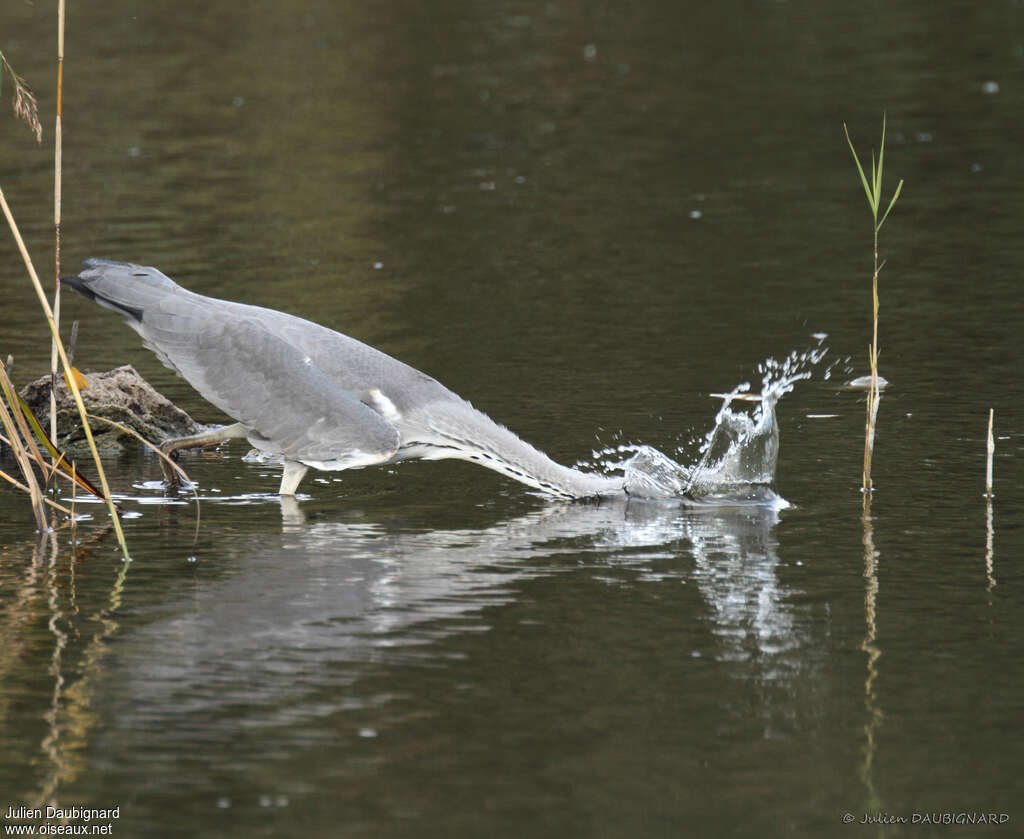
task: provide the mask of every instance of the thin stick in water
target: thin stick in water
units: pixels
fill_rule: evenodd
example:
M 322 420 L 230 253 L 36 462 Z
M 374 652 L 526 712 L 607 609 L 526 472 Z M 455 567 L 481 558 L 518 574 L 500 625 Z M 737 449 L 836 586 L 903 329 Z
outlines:
M 990 409 L 987 442 L 986 488 L 985 497 L 990 499 L 994 498 L 993 487 L 993 459 L 995 446 L 993 432 L 994 409 Z

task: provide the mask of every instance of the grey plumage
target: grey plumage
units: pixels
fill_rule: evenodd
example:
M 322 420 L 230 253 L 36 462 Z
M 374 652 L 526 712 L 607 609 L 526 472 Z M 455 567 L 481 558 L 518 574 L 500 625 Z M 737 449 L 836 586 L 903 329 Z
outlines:
M 323 469 L 352 468 L 416 457 L 425 459 L 458 458 L 474 461 L 553 495 L 573 498 L 622 492 L 623 481 L 561 466 L 492 420 L 431 377 L 359 341 L 309 321 L 274 310 L 202 296 L 186 290 L 154 268 L 90 258 L 79 275 L 61 281 L 104 306 L 121 313 L 163 363 L 183 376 L 201 395 L 240 423 L 222 436 L 245 436 L 259 450 L 283 457 L 286 465 L 281 494 L 292 494 L 307 466 Z

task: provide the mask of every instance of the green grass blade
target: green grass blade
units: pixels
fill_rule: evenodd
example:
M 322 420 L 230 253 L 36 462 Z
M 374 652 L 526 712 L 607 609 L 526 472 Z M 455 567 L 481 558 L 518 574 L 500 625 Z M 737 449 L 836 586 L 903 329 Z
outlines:
M 883 162 L 884 148 L 882 148 L 879 153 L 877 175 L 875 189 L 875 195 L 880 204 L 882 192 L 882 172 L 883 174 L 882 166 Z
M 876 189 L 876 193 L 880 196 L 881 192 L 882 180 L 883 161 L 885 144 L 885 135 L 886 119 L 884 111 L 883 113 L 883 125 L 880 150 L 879 149 L 878 168 L 878 177 Z
M 852 154 L 870 207 L 874 207 L 872 195 L 867 178 L 859 160 L 848 131 L 845 122 L 843 125 L 846 138 Z
M 878 224 L 878 229 L 880 230 L 882 225 L 892 209 L 901 192 L 904 181 L 901 179 L 887 208 L 881 220 Z
M 877 223 L 878 208 L 880 199 L 880 180 L 881 170 L 876 168 L 876 164 L 873 149 L 872 152 L 872 210 L 874 217 Z

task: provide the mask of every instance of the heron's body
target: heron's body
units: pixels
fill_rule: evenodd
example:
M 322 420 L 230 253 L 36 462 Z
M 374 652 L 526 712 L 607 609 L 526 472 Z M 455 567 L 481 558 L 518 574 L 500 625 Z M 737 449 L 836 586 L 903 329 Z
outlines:
M 210 443 L 234 437 L 246 437 L 255 448 L 285 460 L 280 494 L 293 495 L 308 467 L 334 471 L 415 458 L 429 459 L 456 458 L 474 461 L 554 496 L 577 498 L 622 493 L 624 481 L 560 466 L 429 376 L 351 337 L 283 312 L 198 295 L 183 288 L 154 268 L 91 258 L 78 276 L 61 280 L 102 305 L 121 313 L 166 366 L 180 374 L 204 397 L 238 422 L 234 426 L 171 444 L 170 448 Z

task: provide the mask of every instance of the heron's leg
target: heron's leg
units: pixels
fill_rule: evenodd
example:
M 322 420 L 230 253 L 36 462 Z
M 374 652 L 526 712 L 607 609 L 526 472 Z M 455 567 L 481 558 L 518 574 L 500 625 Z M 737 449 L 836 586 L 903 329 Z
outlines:
M 246 429 L 241 423 L 235 424 L 210 430 L 189 436 L 167 440 L 159 446 L 160 451 L 169 457 L 176 458 L 174 453 L 180 449 L 201 447 L 218 444 L 228 440 L 246 437 Z M 161 467 L 168 482 L 173 486 L 179 484 L 179 478 L 170 465 L 161 458 Z
M 282 523 L 286 528 L 294 528 L 303 527 L 306 523 L 306 518 L 297 500 L 294 496 L 279 495 L 279 502 L 281 506 L 282 518 Z
M 281 484 L 279 490 L 279 495 L 286 496 L 294 496 L 297 487 L 308 470 L 308 466 L 296 461 L 285 460 Z

